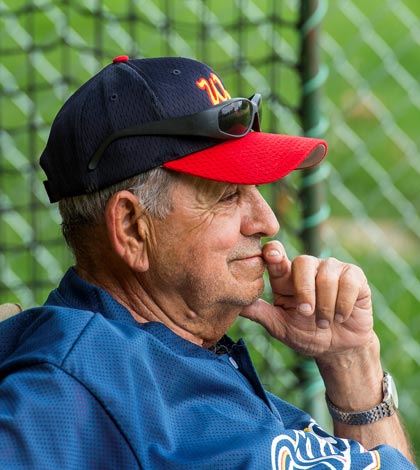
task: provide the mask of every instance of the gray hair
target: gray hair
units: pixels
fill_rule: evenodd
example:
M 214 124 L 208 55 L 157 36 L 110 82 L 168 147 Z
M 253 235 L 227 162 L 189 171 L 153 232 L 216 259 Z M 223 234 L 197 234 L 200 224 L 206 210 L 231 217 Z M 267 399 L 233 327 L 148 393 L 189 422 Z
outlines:
M 86 244 L 86 231 L 104 222 L 105 207 L 109 199 L 117 192 L 127 190 L 135 195 L 151 217 L 164 218 L 170 211 L 172 207 L 170 193 L 176 179 L 177 174 L 161 168 L 156 168 L 93 193 L 66 198 L 59 201 L 59 209 L 62 219 L 62 232 L 68 245 L 76 255 Z

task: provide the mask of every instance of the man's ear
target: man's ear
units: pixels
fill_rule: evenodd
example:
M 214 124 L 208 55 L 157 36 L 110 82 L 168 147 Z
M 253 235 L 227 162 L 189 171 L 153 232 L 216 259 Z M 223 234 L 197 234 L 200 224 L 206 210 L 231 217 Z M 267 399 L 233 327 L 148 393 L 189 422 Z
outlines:
M 143 206 L 138 200 L 136 196 L 127 190 L 116 192 L 107 203 L 105 211 L 105 217 L 108 237 L 111 245 L 115 253 L 129 266 L 136 271 L 144 272 L 148 270 L 149 266 L 148 247 L 149 227 Z

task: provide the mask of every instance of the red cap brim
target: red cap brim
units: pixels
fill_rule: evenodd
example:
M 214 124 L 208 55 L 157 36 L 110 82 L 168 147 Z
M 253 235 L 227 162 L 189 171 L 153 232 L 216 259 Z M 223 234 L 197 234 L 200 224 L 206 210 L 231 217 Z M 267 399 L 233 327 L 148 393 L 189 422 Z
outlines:
M 250 132 L 244 138 L 228 140 L 206 149 L 163 164 L 163 167 L 179 172 L 213 180 L 236 184 L 263 184 L 273 182 L 284 177 L 293 170 L 309 168 L 319 163 L 325 156 L 327 152 L 327 143 L 319 139 L 258 132 Z

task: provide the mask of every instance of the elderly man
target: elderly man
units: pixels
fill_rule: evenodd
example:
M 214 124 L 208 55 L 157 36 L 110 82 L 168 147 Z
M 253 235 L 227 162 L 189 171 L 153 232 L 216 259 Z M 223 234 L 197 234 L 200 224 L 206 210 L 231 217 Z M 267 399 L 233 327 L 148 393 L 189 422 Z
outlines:
M 293 170 L 319 164 L 326 152 L 325 141 L 260 133 L 261 96 L 232 99 L 217 74 L 204 64 L 183 57 L 131 60 L 122 55 L 86 83 L 66 102 L 54 121 L 41 164 L 48 178 L 45 184 L 51 202 L 59 201 L 64 235 L 77 260 L 43 306 L 19 314 L 1 324 L 0 467 L 10 469 L 293 469 L 412 469 L 412 456 L 396 411 L 397 402 L 391 376 L 381 369 L 378 339 L 372 328 L 371 296 L 367 281 L 360 268 L 335 260 L 301 256 L 291 262 L 278 240 L 261 245 L 261 238 L 275 236 L 280 225 L 256 186 L 280 179 Z M 261 323 L 272 336 L 297 351 L 315 357 L 325 384 L 327 402 L 334 420 L 334 436 L 327 434 L 305 413 L 266 391 L 259 381 L 243 341 L 234 342 L 224 334 L 239 315 Z M 274 298 L 273 306 L 259 299 L 264 288 L 263 273 L 267 267 Z

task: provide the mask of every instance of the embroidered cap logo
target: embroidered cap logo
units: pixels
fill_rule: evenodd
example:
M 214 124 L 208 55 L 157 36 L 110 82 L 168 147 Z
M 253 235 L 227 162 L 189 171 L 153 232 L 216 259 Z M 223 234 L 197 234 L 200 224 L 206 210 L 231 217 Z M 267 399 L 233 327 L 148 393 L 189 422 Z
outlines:
M 224 87 L 220 79 L 215 73 L 211 73 L 209 79 L 201 78 L 196 81 L 196 85 L 201 89 L 206 91 L 210 100 L 213 105 L 216 105 L 227 100 L 232 99 L 230 95 Z

